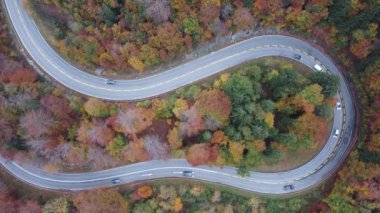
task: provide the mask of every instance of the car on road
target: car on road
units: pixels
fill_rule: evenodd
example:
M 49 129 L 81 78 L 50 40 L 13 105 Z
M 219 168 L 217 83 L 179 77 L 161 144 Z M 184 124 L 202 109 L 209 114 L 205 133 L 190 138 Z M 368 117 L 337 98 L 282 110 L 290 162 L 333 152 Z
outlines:
M 292 184 L 288 184 L 290 185 L 285 185 L 284 188 L 285 191 L 292 190 L 294 189 L 294 185 Z
M 116 83 L 116 81 L 111 79 L 105 79 L 105 84 L 108 85 L 115 85 Z
M 298 60 L 301 60 L 302 59 L 301 55 L 297 54 L 294 54 L 293 57 Z
M 321 65 L 317 64 L 315 64 L 314 67 L 317 71 L 323 71 L 323 69 Z
M 342 109 L 342 105 L 341 102 L 337 102 L 336 104 L 336 108 L 337 110 L 341 110 Z
M 192 171 L 183 171 L 183 176 L 186 177 L 194 177 L 194 172 Z
M 113 178 L 111 182 L 114 184 L 120 183 L 121 179 L 119 178 L 115 178 L 114 180 Z
M 334 138 L 338 138 L 340 133 L 340 130 L 339 129 L 335 129 L 333 136 Z

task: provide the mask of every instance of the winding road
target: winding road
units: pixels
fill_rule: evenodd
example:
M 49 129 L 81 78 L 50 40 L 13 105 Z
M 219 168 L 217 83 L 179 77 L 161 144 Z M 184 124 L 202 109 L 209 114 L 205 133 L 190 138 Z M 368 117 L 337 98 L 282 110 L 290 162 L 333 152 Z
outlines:
M 351 140 L 355 130 L 355 111 L 349 90 L 342 75 L 332 61 L 321 52 L 307 43 L 291 37 L 276 35 L 259 36 L 232 45 L 166 71 L 144 78 L 133 80 L 117 80 L 116 85 L 106 85 L 103 78 L 91 75 L 80 70 L 65 61 L 49 46 L 40 33 L 36 25 L 23 8 L 21 0 L 3 0 L 15 33 L 26 52 L 41 69 L 62 84 L 69 88 L 85 95 L 111 100 L 136 100 L 150 98 L 200 80 L 246 61 L 267 56 L 279 56 L 293 59 L 294 53 L 302 56 L 300 62 L 312 69 L 315 64 L 321 64 L 331 73 L 340 77 L 340 90 L 336 97 L 343 103 L 343 110 L 334 110 L 333 130 L 338 129 L 342 132 L 338 138 L 330 136 L 325 146 L 313 159 L 298 168 L 284 172 L 270 173 L 251 172 L 250 177 L 241 177 L 236 174 L 236 169 L 232 167 L 221 168 L 204 166 L 193 167 L 183 159 L 172 159 L 165 161 L 149 161 L 100 171 L 74 174 L 62 173 L 49 173 L 37 168 L 17 164 L 17 163 L 0 158 L 0 162 L 8 171 L 21 180 L 41 188 L 64 190 L 80 190 L 111 186 L 111 180 L 115 178 L 121 178 L 120 184 L 142 180 L 172 177 L 183 177 L 182 172 L 186 170 L 194 171 L 195 175 L 191 178 L 223 184 L 259 193 L 270 194 L 283 194 L 303 191 L 319 184 L 336 171 L 349 151 Z M 283 189 L 286 184 L 294 184 L 294 189 L 289 191 Z

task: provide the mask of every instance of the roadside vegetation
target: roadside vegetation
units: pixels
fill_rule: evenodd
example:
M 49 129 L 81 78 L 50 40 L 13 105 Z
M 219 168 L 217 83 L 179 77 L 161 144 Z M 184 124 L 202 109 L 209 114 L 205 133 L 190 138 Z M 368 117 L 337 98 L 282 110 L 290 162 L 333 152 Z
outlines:
M 222 187 L 215 187 L 207 183 L 197 182 L 192 182 L 172 179 L 170 184 L 165 180 L 158 180 L 157 182 L 137 183 L 127 187 L 123 186 L 119 188 L 99 189 L 88 191 L 84 191 L 73 193 L 50 193 L 49 197 L 45 191 L 32 190 L 40 196 L 32 196 L 28 193 L 21 190 L 17 187 L 7 185 L 0 181 L 0 204 L 2 211 L 7 212 L 50 213 L 52 212 L 63 213 L 80 212 L 87 213 L 101 213 L 106 212 L 125 213 L 129 212 L 138 213 L 169 212 L 223 212 L 227 213 L 232 212 L 264 212 L 275 213 L 280 211 L 284 211 L 292 213 L 303 211 L 309 211 L 308 202 L 315 201 L 315 197 L 321 196 L 319 192 L 315 192 L 292 198 L 279 199 L 255 196 L 249 193 L 245 193 L 235 189 L 226 189 Z
M 299 139 L 306 139 L 295 129 L 280 129 L 291 127 L 279 124 L 287 117 L 302 130 L 301 117 L 317 119 L 330 115 L 324 106 L 318 109 L 320 101 L 319 94 L 323 95 L 322 104 L 330 105 L 322 83 L 317 82 L 322 89 L 312 86 L 310 76 L 297 76 L 309 83 L 293 82 L 304 86 L 301 91 L 285 90 L 275 91 L 278 86 L 292 86 L 278 84 L 273 80 L 290 69 L 282 66 L 269 69 L 267 64 L 250 65 L 249 72 L 244 69 L 239 73 L 221 75 L 216 81 L 183 89 L 163 98 L 136 103 L 121 103 L 113 104 L 94 99 L 87 99 L 67 93 L 53 86 L 23 63 L 23 59 L 17 56 L 4 22 L 5 18 L 0 18 L 0 132 L 1 154 L 11 159 L 26 162 L 45 157 L 44 169 L 51 171 L 57 171 L 63 168 L 59 165 L 76 169 L 96 169 L 149 159 L 164 158 L 172 156 L 186 156 L 194 165 L 208 162 L 238 165 L 243 176 L 254 162 L 278 162 L 282 152 L 295 145 L 305 148 L 318 142 L 318 138 L 299 144 Z M 81 64 L 89 66 L 102 66 L 113 70 L 145 69 L 183 52 L 182 48 L 193 48 L 211 41 L 218 36 L 223 35 L 222 31 L 214 33 L 212 25 L 235 32 L 258 25 L 262 28 L 285 30 L 304 37 L 317 40 L 340 64 L 355 86 L 361 116 L 359 125 L 360 131 L 357 148 L 351 155 L 348 161 L 338 174 L 332 189 L 311 206 L 324 212 L 330 210 L 337 212 L 377 212 L 380 208 L 379 180 L 380 176 L 380 87 L 379 28 L 380 6 L 378 1 L 284 1 L 280 0 L 260 1 L 171 1 L 169 18 L 159 24 L 151 23 L 150 28 L 144 28 L 149 19 L 138 13 L 138 1 L 128 1 L 121 5 L 119 1 L 93 1 L 94 4 L 80 4 L 76 1 L 63 2 L 46 0 L 40 14 L 47 14 L 55 25 L 56 15 L 61 13 L 62 24 L 53 28 L 58 37 L 54 38 L 62 54 Z M 181 38 L 185 40 L 173 49 L 159 46 L 149 46 L 149 36 L 157 36 L 158 25 L 172 25 L 170 38 Z M 204 24 L 199 14 L 208 4 L 202 2 L 209 2 L 212 7 L 217 6 L 219 13 L 211 17 L 213 24 Z M 198 100 L 217 95 L 225 106 L 222 110 L 215 108 L 209 109 Z M 273 128 L 271 116 L 258 116 L 250 107 L 260 108 L 267 115 L 263 106 L 272 106 L 268 99 L 275 103 L 273 112 Z M 10 194 L 5 193 L 0 199 L 3 208 L 16 208 L 26 205 L 8 202 Z M 119 10 L 116 21 L 106 22 L 108 15 L 104 15 L 110 6 Z M 121 12 L 127 10 L 135 28 L 124 27 Z M 312 113 L 308 104 L 297 102 L 297 97 L 312 98 L 308 102 L 315 103 Z M 116 199 L 124 204 L 120 194 L 110 190 L 111 195 L 101 199 Z M 280 142 L 280 138 L 273 137 L 273 129 L 278 129 L 277 135 L 294 135 L 281 138 L 295 143 Z M 293 99 L 294 105 L 285 106 L 293 102 L 281 102 L 283 92 L 289 93 L 287 98 Z M 249 91 L 249 95 L 229 97 L 236 91 Z M 265 77 L 275 69 L 278 74 L 269 81 Z M 307 129 L 309 138 L 313 139 L 313 133 L 321 129 Z M 86 18 L 72 8 L 84 8 Z M 212 142 L 219 138 L 228 139 L 225 144 Z M 119 51 L 120 46 L 129 48 L 131 42 L 134 49 Z M 307 87 L 312 96 L 301 95 Z M 255 122 L 251 125 L 244 125 L 247 118 Z M 247 115 L 241 120 L 233 119 L 240 114 Z M 133 125 L 123 126 L 124 121 L 133 121 Z M 90 15 L 95 17 L 95 21 L 86 21 Z M 260 70 L 259 77 L 255 76 L 257 66 Z M 95 49 L 97 42 L 105 47 Z M 116 35 L 128 31 L 128 36 Z M 135 208 L 135 204 L 129 203 L 128 208 Z M 117 40 L 131 37 L 127 42 Z M 28 1 L 37 5 L 41 1 Z M 150 1 L 157 4 L 165 1 Z M 153 55 L 144 55 L 143 50 Z M 204 12 L 208 16 L 214 13 Z M 177 28 L 184 25 L 189 28 Z M 271 80 L 276 87 L 271 87 Z M 205 153 L 199 158 L 198 153 Z M 122 53 L 128 54 L 124 59 Z M 226 20 L 221 18 L 224 13 Z M 143 16 L 143 21 L 137 18 Z

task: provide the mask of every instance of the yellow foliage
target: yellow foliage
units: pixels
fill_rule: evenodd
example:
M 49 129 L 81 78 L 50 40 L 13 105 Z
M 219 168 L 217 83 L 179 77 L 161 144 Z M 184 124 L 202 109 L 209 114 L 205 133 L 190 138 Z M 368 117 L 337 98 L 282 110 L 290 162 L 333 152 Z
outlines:
M 164 100 L 160 99 L 154 99 L 153 102 L 152 107 L 153 111 L 156 111 L 154 112 L 159 111 L 165 109 L 167 106 L 166 102 Z
M 169 143 L 171 148 L 173 149 L 177 149 L 181 147 L 182 145 L 182 138 L 178 130 L 178 128 L 173 128 L 172 131 L 171 129 L 167 135 L 167 139 Z
M 144 64 L 138 57 L 134 56 L 128 59 L 128 63 L 135 69 L 141 72 L 142 71 L 144 70 L 145 66 Z
M 371 151 L 376 152 L 380 152 L 380 135 L 379 133 L 377 134 L 372 134 L 370 137 L 370 142 L 365 144 L 367 144 L 367 146 L 368 150 Z
M 230 74 L 228 73 L 225 73 L 221 74 L 219 79 L 214 81 L 213 87 L 219 89 L 223 87 L 230 77 Z
M 272 127 L 273 129 L 274 123 L 274 114 L 272 113 L 266 113 L 265 116 L 264 121 L 265 119 L 265 121 L 271 129 Z
M 202 0 L 201 3 L 202 1 L 202 6 L 204 7 L 210 5 L 219 6 L 217 7 L 221 6 L 221 0 Z
M 175 102 L 175 104 L 173 110 L 172 110 L 174 114 L 175 114 L 178 119 L 180 115 L 181 115 L 183 111 L 188 109 L 189 108 L 188 105 L 187 101 L 183 99 L 177 99 Z
M 190 192 L 192 195 L 197 196 L 202 195 L 200 194 L 204 191 L 204 187 L 201 185 L 195 185 L 191 188 Z
M 51 173 L 55 173 L 59 171 L 59 169 L 53 164 L 49 162 L 50 163 L 45 164 L 43 168 L 45 171 Z
M 230 142 L 229 145 L 229 150 L 232 155 L 233 159 L 233 160 L 235 163 L 239 163 L 240 161 L 243 157 L 244 145 L 242 143 L 238 142 Z
M 224 166 L 225 162 L 225 158 L 224 160 L 223 156 L 219 155 L 218 154 L 217 158 L 214 163 L 215 166 L 220 166 L 220 167 Z
M 218 144 L 219 146 L 226 145 L 227 145 L 227 144 L 229 140 L 227 136 L 226 137 L 223 131 L 216 131 L 215 133 L 214 131 L 213 137 L 211 139 L 211 143 L 214 144 Z
M 254 146 L 258 152 L 263 152 L 266 148 L 265 142 L 262 140 L 255 140 L 252 142 Z
M 183 206 L 182 201 L 180 197 L 176 197 L 173 201 L 173 205 L 172 208 L 174 212 L 178 212 L 182 210 Z

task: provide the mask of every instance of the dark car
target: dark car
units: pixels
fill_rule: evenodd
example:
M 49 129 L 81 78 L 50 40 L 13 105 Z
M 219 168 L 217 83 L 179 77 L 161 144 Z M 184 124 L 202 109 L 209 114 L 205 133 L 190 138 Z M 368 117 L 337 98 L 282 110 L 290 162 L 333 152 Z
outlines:
M 288 191 L 289 190 L 293 190 L 294 189 L 294 185 L 292 184 L 288 184 L 290 185 L 286 185 L 284 186 L 284 190 Z
M 121 181 L 120 178 L 115 178 L 114 180 L 113 178 L 111 182 L 114 184 L 116 184 L 120 182 Z
M 298 60 L 301 60 L 302 57 L 300 56 L 302 55 L 296 54 L 295 53 L 293 57 Z
M 183 176 L 188 177 L 194 177 L 194 172 L 192 171 L 183 171 Z

